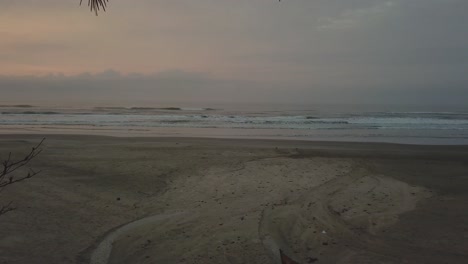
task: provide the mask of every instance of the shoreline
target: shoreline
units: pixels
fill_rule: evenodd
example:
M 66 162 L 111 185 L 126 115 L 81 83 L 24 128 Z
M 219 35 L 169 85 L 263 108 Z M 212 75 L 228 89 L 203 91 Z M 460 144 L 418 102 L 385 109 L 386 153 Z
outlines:
M 89 135 L 49 134 L 45 135 L 27 134 L 0 134 L 0 141 L 12 139 L 33 139 L 39 141 L 45 137 L 45 145 L 47 145 L 48 139 L 53 140 L 92 141 L 96 141 L 100 143 L 111 143 L 117 141 L 127 144 L 153 144 L 162 143 L 181 144 L 199 146 L 205 145 L 212 147 L 225 147 L 269 149 L 273 148 L 281 153 L 281 149 L 288 149 L 296 151 L 294 155 L 295 158 L 317 156 L 351 158 L 406 158 L 453 160 L 453 161 L 464 160 L 468 152 L 468 145 L 432 145 L 410 144 L 379 142 L 357 142 L 335 141 L 313 141 L 299 140 L 265 139 L 229 138 L 187 137 L 123 137 L 103 135 Z
M 468 136 L 463 132 L 455 134 L 451 133 L 442 135 L 438 131 L 424 130 L 369 130 L 351 129 L 347 130 L 335 129 L 253 129 L 231 128 L 208 128 L 160 127 L 156 128 L 152 127 L 134 127 L 130 128 L 116 127 L 64 126 L 55 127 L 39 126 L 26 127 L 22 126 L 5 126 L 0 129 L 0 135 L 19 134 L 24 134 L 39 135 L 43 134 L 54 135 L 86 135 L 95 136 L 130 137 L 137 138 L 135 137 L 150 138 L 157 137 L 206 138 L 229 139 L 250 139 L 261 140 L 266 139 L 273 140 L 306 141 L 357 142 L 389 143 L 402 144 L 425 145 L 468 145 Z
M 179 140 L 186 141 L 220 141 L 255 142 L 253 141 L 268 143 L 279 142 L 279 143 L 295 145 L 298 143 L 302 143 L 306 145 L 316 144 L 325 145 L 335 145 L 342 144 L 350 146 L 355 145 L 385 145 L 404 146 L 427 147 L 438 147 L 461 148 L 468 147 L 468 144 L 429 144 L 407 143 L 396 142 L 376 141 L 357 141 L 335 140 L 311 140 L 296 138 L 254 138 L 232 137 L 212 137 L 208 136 L 204 137 L 196 136 L 165 136 L 157 135 L 137 136 L 131 135 L 91 134 L 69 133 L 41 133 L 37 132 L 31 133 L 4 133 L 0 132 L 0 139 L 3 138 L 46 138 L 50 137 L 61 138 L 80 138 L 78 137 L 93 138 L 126 139 L 131 139 L 140 141 L 155 140 L 155 141 L 162 140 L 166 140 L 175 141 Z

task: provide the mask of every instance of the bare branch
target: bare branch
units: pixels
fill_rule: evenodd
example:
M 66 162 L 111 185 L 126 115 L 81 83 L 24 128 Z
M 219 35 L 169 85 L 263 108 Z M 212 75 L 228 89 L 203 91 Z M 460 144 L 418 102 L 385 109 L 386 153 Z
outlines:
M 21 159 L 16 161 L 12 161 L 10 152 L 7 159 L 2 163 L 3 167 L 0 173 L 0 188 L 4 188 L 5 186 L 25 180 L 37 175 L 41 171 L 34 171 L 31 168 L 27 174 L 20 177 L 16 177 L 12 174 L 17 170 L 25 166 L 33 159 L 42 152 L 41 147 L 45 139 L 44 137 L 35 147 L 34 146 L 31 150 L 25 157 Z
M 15 209 L 16 208 L 11 206 L 12 204 L 12 202 L 7 203 L 9 204 L 0 207 L 0 215 L 4 214 Z
M 8 158 L 4 161 L 2 163 L 3 168 L 0 171 L 0 192 L 7 186 L 16 183 L 20 182 L 33 177 L 40 173 L 42 171 L 35 171 L 30 168 L 28 174 L 17 177 L 12 173 L 25 166 L 33 159 L 42 152 L 41 147 L 45 139 L 44 137 L 37 145 L 33 147 L 29 153 L 21 159 L 16 161 L 12 161 L 12 155 L 11 151 L 8 155 Z M 16 208 L 12 206 L 12 202 L 9 203 L 0 207 L 0 215 L 2 215 L 15 209 Z

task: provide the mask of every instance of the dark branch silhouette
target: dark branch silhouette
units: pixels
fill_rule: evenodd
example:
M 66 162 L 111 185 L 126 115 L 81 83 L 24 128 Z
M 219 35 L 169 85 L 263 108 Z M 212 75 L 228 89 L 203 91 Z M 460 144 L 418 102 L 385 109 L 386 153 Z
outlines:
M 20 176 L 13 175 L 15 171 L 25 166 L 33 159 L 42 152 L 41 147 L 45 139 L 42 139 L 36 146 L 32 148 L 30 152 L 20 160 L 12 160 L 12 153 L 10 152 L 7 159 L 2 163 L 2 168 L 0 172 L 0 191 L 4 188 L 9 185 L 20 182 L 33 177 L 42 171 L 35 171 L 30 168 L 28 173 L 24 175 Z M 11 206 L 13 202 L 9 202 L 9 203 L 0 207 L 0 215 L 15 209 L 15 208 Z
M 91 11 L 94 11 L 96 15 L 98 15 L 98 11 L 100 11 L 101 7 L 103 11 L 106 11 L 107 4 L 108 0 L 88 0 L 88 6 L 89 6 Z M 80 5 L 82 4 L 83 0 L 80 0 Z
M 106 11 L 107 4 L 108 0 L 88 0 L 88 6 L 90 7 L 91 11 L 94 11 L 96 15 L 98 15 L 98 11 L 100 11 L 101 7 L 103 11 Z M 83 0 L 80 0 L 80 5 L 82 4 Z M 279 0 L 280 3 L 281 0 Z

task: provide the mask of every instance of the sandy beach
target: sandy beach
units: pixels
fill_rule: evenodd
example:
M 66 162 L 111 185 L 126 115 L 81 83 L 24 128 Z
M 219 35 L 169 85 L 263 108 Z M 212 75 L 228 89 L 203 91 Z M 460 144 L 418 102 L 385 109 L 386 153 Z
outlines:
M 43 172 L 30 180 L 10 186 L 0 193 L 2 204 L 13 201 L 17 209 L 0 217 L 0 263 L 260 263 L 280 263 L 279 249 L 299 263 L 466 263 L 468 257 L 468 146 L 428 146 L 391 144 L 231 139 L 164 138 L 132 138 L 96 136 L 47 135 L 44 150 L 30 165 Z M 0 154 L 2 161 L 11 150 L 15 157 L 20 157 L 43 138 L 37 135 L 0 135 Z

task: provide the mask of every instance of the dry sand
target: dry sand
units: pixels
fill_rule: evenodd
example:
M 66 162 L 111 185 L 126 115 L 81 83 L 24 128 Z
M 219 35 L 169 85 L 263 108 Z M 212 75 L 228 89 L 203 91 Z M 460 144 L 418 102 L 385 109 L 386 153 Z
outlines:
M 26 182 L 11 186 L 0 193 L 0 202 L 14 200 L 18 209 L 0 217 L 0 263 L 279 263 L 279 248 L 299 263 L 468 263 L 468 146 L 420 146 L 385 144 L 247 140 L 163 138 L 122 138 L 87 136 L 53 136 L 47 137 L 45 150 L 31 165 L 45 172 Z M 1 135 L 0 152 L 3 156 L 12 149 L 18 156 L 39 140 L 39 136 L 29 135 L 15 136 Z

